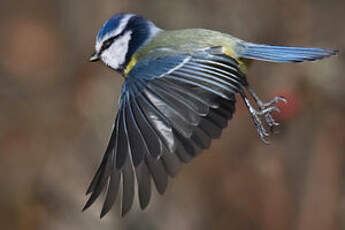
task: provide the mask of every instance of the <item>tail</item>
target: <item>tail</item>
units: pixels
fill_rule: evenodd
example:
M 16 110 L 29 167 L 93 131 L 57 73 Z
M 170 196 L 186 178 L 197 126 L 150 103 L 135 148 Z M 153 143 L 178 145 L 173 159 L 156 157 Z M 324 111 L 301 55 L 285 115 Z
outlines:
M 338 53 L 338 50 L 333 49 L 315 48 L 297 47 L 275 46 L 265 45 L 243 42 L 243 49 L 241 57 L 248 59 L 254 59 L 266 61 L 277 62 L 294 62 L 311 61 L 320 59 L 334 55 Z

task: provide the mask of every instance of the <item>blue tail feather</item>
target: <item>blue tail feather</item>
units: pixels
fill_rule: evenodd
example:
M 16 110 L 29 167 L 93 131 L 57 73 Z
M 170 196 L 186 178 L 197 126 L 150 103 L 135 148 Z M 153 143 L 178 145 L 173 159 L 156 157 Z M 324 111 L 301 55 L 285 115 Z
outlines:
M 265 45 L 250 43 L 245 43 L 243 48 L 243 53 L 241 56 L 242 58 L 253 59 L 275 62 L 295 62 L 310 61 L 320 59 L 334 55 L 339 51 L 332 49 L 317 48 L 297 47 L 275 46 Z

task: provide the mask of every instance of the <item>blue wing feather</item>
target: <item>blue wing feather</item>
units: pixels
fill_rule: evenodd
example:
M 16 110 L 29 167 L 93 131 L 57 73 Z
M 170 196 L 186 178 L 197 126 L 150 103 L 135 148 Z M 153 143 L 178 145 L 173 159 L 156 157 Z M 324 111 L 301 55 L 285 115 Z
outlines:
M 191 79 L 195 79 L 199 81 L 204 81 L 207 83 L 216 85 L 218 87 L 222 87 L 220 88 L 226 87 L 225 89 L 231 92 L 236 93 L 237 93 L 240 86 L 232 81 L 228 81 L 225 77 L 225 79 L 222 78 L 223 76 L 216 73 L 212 73 L 211 71 L 207 70 L 201 70 L 198 68 L 192 68 L 188 66 L 186 66 L 183 70 L 184 75 L 190 78 Z M 175 71 L 176 74 L 180 73 L 179 71 Z
M 168 175 L 174 177 L 181 168 L 181 162 L 187 163 L 210 145 L 212 139 L 219 137 L 222 131 L 226 126 L 234 111 L 235 99 L 234 94 L 246 83 L 236 61 L 227 57 L 204 51 L 192 54 L 178 54 L 164 50 L 163 55 L 140 59 L 126 77 L 119 102 L 119 110 L 108 146 L 100 167 L 90 185 L 88 191 L 91 195 L 84 208 L 90 207 L 108 182 L 108 190 L 102 210 L 101 216 L 105 215 L 110 209 L 116 198 L 120 181 L 120 175 L 122 175 L 123 192 L 122 197 L 122 215 L 126 214 L 131 208 L 134 197 L 134 171 L 137 179 L 139 200 L 141 208 L 146 208 L 151 198 L 151 177 L 159 193 L 164 193 L 168 182 Z
M 188 63 L 184 66 L 186 67 L 193 70 L 198 71 L 212 75 L 221 79 L 224 79 L 227 83 L 225 84 L 231 84 L 231 83 L 235 85 L 235 87 L 240 87 L 241 84 L 243 84 L 243 82 L 242 78 L 240 79 L 234 74 L 228 72 L 218 68 L 202 64 L 193 62 L 189 63 Z

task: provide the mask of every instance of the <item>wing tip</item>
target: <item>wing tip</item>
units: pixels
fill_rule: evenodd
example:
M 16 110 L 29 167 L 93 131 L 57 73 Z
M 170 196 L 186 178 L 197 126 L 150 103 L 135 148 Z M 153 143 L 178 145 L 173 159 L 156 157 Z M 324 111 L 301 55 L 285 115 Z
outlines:
M 110 210 L 111 209 L 107 210 L 109 209 L 104 209 L 104 207 L 103 207 L 100 214 L 100 219 L 102 219 Z
M 82 209 L 82 212 L 86 211 L 91 205 L 92 205 L 93 201 L 91 201 L 91 196 L 87 201 Z

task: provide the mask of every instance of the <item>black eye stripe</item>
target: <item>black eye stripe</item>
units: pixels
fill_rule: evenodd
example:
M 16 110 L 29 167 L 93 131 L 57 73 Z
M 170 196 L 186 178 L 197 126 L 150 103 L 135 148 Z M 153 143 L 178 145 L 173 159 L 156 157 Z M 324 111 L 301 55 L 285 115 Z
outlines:
M 111 38 L 107 40 L 103 43 L 103 48 L 106 49 L 107 48 L 113 43 L 114 39 L 115 38 Z
M 99 53 L 101 53 L 108 48 L 109 48 L 114 41 L 118 36 L 119 35 L 111 37 L 104 41 L 101 48 Z
M 101 48 L 99 53 L 101 54 L 102 52 L 111 46 L 115 39 L 116 39 L 124 34 L 127 30 L 126 29 L 124 30 L 119 34 L 115 36 L 111 37 L 104 41 Z

